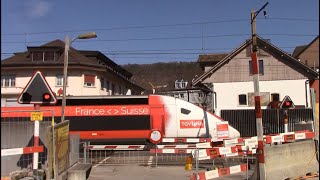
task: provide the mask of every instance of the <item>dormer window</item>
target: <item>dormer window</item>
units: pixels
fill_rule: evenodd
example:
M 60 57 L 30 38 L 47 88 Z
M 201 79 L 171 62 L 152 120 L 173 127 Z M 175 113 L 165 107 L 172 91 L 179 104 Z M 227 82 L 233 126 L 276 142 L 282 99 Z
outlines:
M 44 56 L 43 58 L 43 52 L 32 52 L 32 61 L 43 61 Z
M 180 89 L 180 83 L 177 79 L 175 82 L 175 89 Z
M 40 51 L 34 51 L 33 53 L 32 51 L 31 58 L 32 56 L 32 61 L 55 61 L 56 53 L 57 52 L 51 51 L 44 51 L 46 52 Z
M 183 80 L 179 81 L 180 80 L 176 80 L 175 83 L 175 89 L 177 89 L 186 88 L 188 83 L 189 82 L 187 82 Z

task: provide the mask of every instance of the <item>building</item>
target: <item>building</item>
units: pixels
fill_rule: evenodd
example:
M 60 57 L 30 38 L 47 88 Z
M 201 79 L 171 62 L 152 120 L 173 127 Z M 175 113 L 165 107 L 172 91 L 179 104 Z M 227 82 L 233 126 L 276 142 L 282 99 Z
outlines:
M 131 81 L 132 74 L 118 65 L 99 51 L 81 51 L 70 47 L 68 68 L 67 87 L 66 92 L 67 96 L 110 95 L 138 95 L 145 90 Z M 64 49 L 65 45 L 63 41 L 59 40 L 55 40 L 41 46 L 33 47 L 27 47 L 27 52 L 14 53 L 14 56 L 8 58 L 1 61 L 1 92 L 2 106 L 17 105 L 16 99 L 20 94 L 36 70 L 41 71 L 54 93 L 58 96 L 62 96 L 63 78 L 64 54 Z
M 309 88 L 319 81 L 319 73 L 299 61 L 287 53 L 276 47 L 267 40 L 265 40 L 258 36 L 257 39 L 259 49 L 258 54 L 259 71 L 261 103 L 262 108 L 266 108 L 271 102 L 280 101 L 287 95 L 292 99 L 295 105 L 310 107 L 310 95 Z M 202 86 L 205 84 L 210 84 L 215 95 L 213 103 L 215 113 L 220 116 L 220 110 L 231 109 L 254 109 L 254 93 L 251 56 L 251 46 L 252 42 L 251 39 L 246 41 L 213 66 L 205 68 L 208 69 L 200 76 L 192 82 L 194 86 Z
M 308 45 L 298 46 L 295 48 L 293 53 L 292 56 L 311 68 L 319 72 L 319 35 L 311 41 Z

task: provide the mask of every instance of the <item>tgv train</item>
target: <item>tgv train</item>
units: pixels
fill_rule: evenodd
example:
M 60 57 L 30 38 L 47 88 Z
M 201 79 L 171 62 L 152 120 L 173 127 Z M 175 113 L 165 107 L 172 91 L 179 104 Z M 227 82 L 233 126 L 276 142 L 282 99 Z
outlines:
M 65 113 L 65 119 L 70 121 L 70 134 L 80 134 L 81 140 L 101 140 L 105 141 L 109 140 L 132 139 L 142 139 L 146 140 L 150 139 L 150 134 L 152 130 L 156 130 L 160 132 L 162 137 L 178 138 L 182 137 L 187 138 L 211 138 L 214 140 L 219 140 L 219 129 L 218 124 L 224 121 L 219 117 L 191 103 L 174 97 L 159 95 L 151 95 L 147 96 L 99 96 L 77 97 L 75 96 L 67 97 Z M 59 97 L 56 105 L 41 106 L 40 109 L 53 109 L 56 123 L 60 121 L 61 113 L 61 100 Z M 239 132 L 228 124 L 224 132 L 227 138 L 236 138 L 240 137 Z M 28 110 L 32 110 L 34 107 L 2 107 L 0 111 Z M 20 115 L 30 119 L 30 113 L 20 113 Z M 51 116 L 51 113 L 44 113 L 44 116 Z M 10 118 L 8 114 L 7 116 L 0 119 Z

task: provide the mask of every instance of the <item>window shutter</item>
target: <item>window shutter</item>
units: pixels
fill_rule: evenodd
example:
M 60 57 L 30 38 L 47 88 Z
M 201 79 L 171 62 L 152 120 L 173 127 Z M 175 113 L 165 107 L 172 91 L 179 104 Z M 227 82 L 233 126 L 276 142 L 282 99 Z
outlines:
M 84 78 L 84 82 L 87 83 L 94 84 L 95 82 L 95 76 L 91 75 L 85 75 Z

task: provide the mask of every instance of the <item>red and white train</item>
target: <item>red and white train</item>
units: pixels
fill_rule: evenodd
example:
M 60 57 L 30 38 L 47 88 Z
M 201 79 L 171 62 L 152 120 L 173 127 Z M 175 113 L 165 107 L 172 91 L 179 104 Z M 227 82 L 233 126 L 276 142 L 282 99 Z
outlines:
M 159 131 L 162 137 L 171 138 L 210 138 L 214 141 L 220 139 L 218 124 L 224 121 L 219 117 L 191 103 L 174 97 L 158 95 L 151 95 L 147 96 L 99 96 L 77 97 L 75 96 L 67 97 L 67 104 L 65 112 L 65 119 L 70 121 L 70 134 L 75 134 L 79 133 L 81 140 L 88 140 L 92 141 L 99 140 L 103 141 L 114 140 L 126 140 L 135 139 L 146 140 L 150 139 L 150 135 L 153 130 Z M 61 113 L 61 99 L 58 98 L 58 103 L 55 105 L 41 106 L 40 109 L 53 109 L 56 123 L 60 121 Z M 232 127 L 228 125 L 226 130 L 227 138 L 237 138 L 241 136 L 238 131 Z M 2 107 L 0 111 L 32 110 L 34 107 Z M 24 116 L 27 121 L 31 113 L 19 113 L 20 117 Z M 44 116 L 52 117 L 50 112 L 44 112 Z M 2 120 L 10 118 L 10 114 L 1 117 Z

